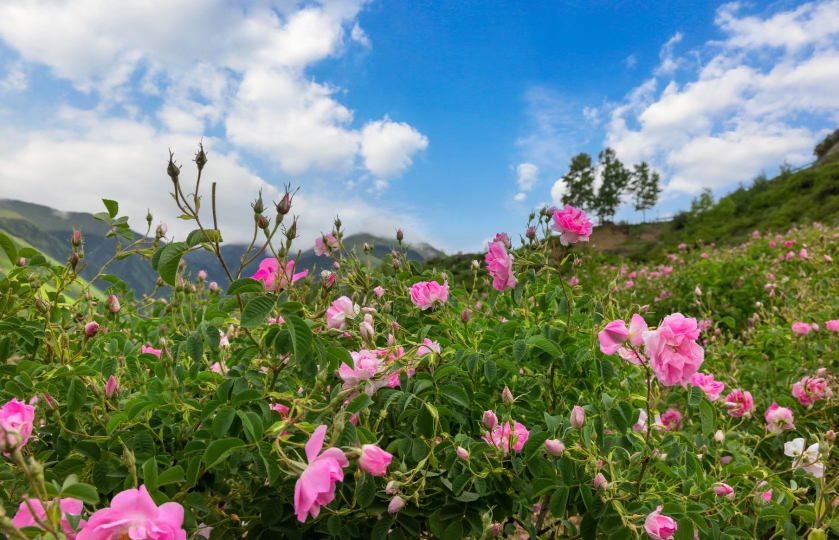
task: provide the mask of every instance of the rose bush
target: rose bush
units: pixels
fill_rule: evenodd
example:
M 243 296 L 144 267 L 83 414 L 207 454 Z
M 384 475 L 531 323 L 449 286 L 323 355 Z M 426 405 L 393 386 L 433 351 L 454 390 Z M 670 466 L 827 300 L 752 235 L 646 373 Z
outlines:
M 189 191 L 172 159 L 168 168 L 177 206 L 196 227 L 184 240 L 168 239 L 162 224 L 135 242 L 116 202 L 105 200 L 106 212 L 96 215 L 122 240 L 114 257 L 151 265 L 161 275 L 154 295 L 136 299 L 126 283 L 102 270 L 94 283 L 108 284 L 99 292 L 77 278 L 84 261 L 83 234 L 72 234 L 73 256 L 62 266 L 0 234 L 0 246 L 15 266 L 0 273 L 0 480 L 0 530 L 10 537 L 139 539 L 314 538 L 622 538 L 689 539 L 826 537 L 839 531 L 834 460 L 836 279 L 832 266 L 833 238 L 824 227 L 790 232 L 808 251 L 789 260 L 758 234 L 751 244 L 733 249 L 683 250 L 659 266 L 623 269 L 607 265 L 577 248 L 592 232 L 585 213 L 570 207 L 543 211 L 524 227 L 522 245 L 515 247 L 508 234 L 496 234 L 485 260 L 490 278 L 477 263 L 468 291 L 446 271 L 408 260 L 402 234 L 386 269 L 373 269 L 342 245 L 341 221 L 316 243 L 317 254 L 334 262 L 321 283 L 295 268 L 293 194 L 287 191 L 271 212 L 259 197 L 252 206 L 256 241 L 236 267 L 221 257 L 222 232 L 215 229 L 215 200 L 198 212 L 200 195 Z M 230 283 L 224 291 L 204 273 L 181 263 L 185 252 L 204 248 L 221 258 Z M 261 261 L 256 276 L 241 275 L 250 261 Z M 195 159 L 199 177 L 208 160 L 201 149 Z M 791 330 L 798 321 L 809 326 L 806 334 Z

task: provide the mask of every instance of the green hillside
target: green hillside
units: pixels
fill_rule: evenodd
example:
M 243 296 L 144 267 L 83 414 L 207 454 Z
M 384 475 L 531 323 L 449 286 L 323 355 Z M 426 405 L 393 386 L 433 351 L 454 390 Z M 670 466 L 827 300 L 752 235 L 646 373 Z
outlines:
M 12 238 L 20 246 L 27 245 L 36 249 L 53 261 L 65 262 L 72 252 L 69 240 L 74 229 L 80 230 L 84 237 L 84 250 L 86 267 L 80 276 L 85 279 L 92 279 L 98 271 L 114 254 L 116 242 L 113 238 L 105 238 L 109 228 L 105 223 L 95 220 L 91 214 L 75 212 L 64 213 L 45 206 L 13 200 L 0 199 L 0 231 Z M 113 262 L 108 271 L 127 282 L 138 295 L 151 293 L 154 289 L 158 276 L 153 270 L 149 262 L 133 257 Z M 354 249 L 362 255 L 363 244 L 368 243 L 374 247 L 370 257 L 372 265 L 377 266 L 398 244 L 395 238 L 385 239 L 362 233 L 345 237 L 344 244 L 347 249 Z M 186 254 L 185 258 L 189 270 L 195 275 L 199 270 L 207 271 L 209 278 L 225 288 L 228 283 L 225 272 L 213 253 L 200 250 Z M 312 249 L 306 249 L 300 256 L 296 268 L 315 272 L 321 268 L 331 267 L 331 260 L 324 257 L 317 257 Z M 440 251 L 425 243 L 408 246 L 408 259 L 420 261 L 442 255 Z M 247 246 L 239 244 L 222 244 L 221 250 L 229 266 L 238 268 L 239 261 Z M 252 275 L 256 270 L 261 258 L 244 269 L 242 275 Z M 0 256 L 0 268 L 11 265 L 4 256 Z M 97 283 L 103 290 L 110 285 L 105 283 Z M 135 239 L 142 235 L 135 233 Z

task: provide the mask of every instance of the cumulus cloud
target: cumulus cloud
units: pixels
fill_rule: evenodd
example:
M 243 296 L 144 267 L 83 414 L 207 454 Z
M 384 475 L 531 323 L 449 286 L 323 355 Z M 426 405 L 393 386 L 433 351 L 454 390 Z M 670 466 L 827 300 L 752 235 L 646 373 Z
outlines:
M 20 173 L 29 180 L 3 192 L 3 196 L 39 201 L 53 171 L 33 157 L 54 146 L 72 166 L 64 185 L 74 193 L 64 201 L 52 201 L 65 210 L 91 208 L 69 204 L 101 197 L 106 186 L 125 201 L 147 196 L 143 179 L 152 174 L 149 164 L 170 146 L 190 148 L 205 133 L 218 135 L 204 139 L 216 149 L 216 170 L 232 176 L 223 182 L 239 182 L 249 199 L 260 185 L 268 192 L 269 185 L 253 172 L 256 166 L 280 174 L 274 181 L 303 180 L 330 193 L 360 175 L 372 175 L 381 186 L 410 167 L 417 152 L 426 148 L 429 140 L 410 124 L 389 119 L 359 119 L 338 99 L 341 89 L 313 78 L 306 70 L 324 59 L 371 47 L 370 40 L 356 20 L 367 0 L 323 0 L 303 3 L 280 0 L 229 1 L 225 0 L 186 0 L 118 2 L 103 0 L 6 0 L 0 4 L 0 41 L 20 59 L 0 82 L 1 88 L 25 86 L 27 68 L 44 66 L 55 83 L 69 83 L 81 99 L 93 106 L 82 112 L 65 103 L 58 104 L 64 117 L 36 127 L 23 122 L 5 128 L 14 131 L 16 148 L 0 147 L 1 179 Z M 109 166 L 108 183 L 86 165 L 94 153 Z M 232 191 L 226 201 L 244 204 L 244 195 Z M 79 126 L 67 121 L 69 116 L 84 120 Z M 380 212 L 360 203 L 356 208 Z
M 118 200 L 122 214 L 130 216 L 130 223 L 135 230 L 145 230 L 145 215 L 150 210 L 156 222 L 166 221 L 172 234 L 182 239 L 195 227 L 194 223 L 176 219 L 180 213 L 168 193 L 172 191 L 172 183 L 166 174 L 167 148 L 171 147 L 177 161 L 182 167 L 181 180 L 184 191 L 193 191 L 196 168 L 190 160 L 197 149 L 195 137 L 181 134 L 161 134 L 152 125 L 125 119 L 99 119 L 96 114 L 65 108 L 60 115 L 60 129 L 44 132 L 26 133 L 10 129 L 0 129 L 0 178 L 16 180 L 3 183 L 3 197 L 30 201 L 65 211 L 101 211 L 101 197 Z M 353 232 L 370 231 L 388 235 L 399 226 L 413 232 L 412 241 L 427 238 L 422 222 L 408 209 L 392 205 L 381 207 L 350 191 L 340 191 L 311 181 L 295 196 L 293 212 L 299 216 L 300 249 L 308 249 L 321 232 L 331 230 L 333 217 L 339 214 L 346 230 Z M 250 205 L 261 190 L 267 208 L 266 215 L 273 219 L 271 201 L 280 201 L 280 190 L 249 170 L 224 140 L 205 136 L 204 145 L 210 158 L 202 175 L 202 220 L 211 221 L 210 185 L 216 181 L 219 225 L 227 242 L 250 241 L 254 219 Z
M 395 122 L 386 118 L 381 121 L 368 122 L 361 131 L 361 154 L 364 160 L 365 167 L 375 175 L 383 178 L 399 176 L 412 164 L 412 157 L 416 152 L 426 149 L 428 145 L 428 139 L 408 124 Z
M 812 158 L 812 148 L 825 131 L 839 122 L 839 19 L 839 5 L 835 1 L 810 2 L 791 10 L 761 15 L 743 15 L 739 4 L 724 4 L 717 12 L 716 23 L 725 36 L 724 40 L 709 42 L 699 49 L 676 54 L 681 35 L 674 36 L 662 48 L 661 63 L 652 77 L 628 94 L 623 102 L 613 105 L 605 142 L 626 162 L 649 161 L 669 178 L 667 190 L 671 192 L 696 193 L 704 187 L 721 188 L 749 179 L 762 170 L 786 161 L 792 164 L 803 164 Z
M 516 169 L 517 180 L 517 184 L 520 190 L 524 192 L 532 190 L 539 177 L 539 169 L 535 164 L 525 162 L 518 165 Z

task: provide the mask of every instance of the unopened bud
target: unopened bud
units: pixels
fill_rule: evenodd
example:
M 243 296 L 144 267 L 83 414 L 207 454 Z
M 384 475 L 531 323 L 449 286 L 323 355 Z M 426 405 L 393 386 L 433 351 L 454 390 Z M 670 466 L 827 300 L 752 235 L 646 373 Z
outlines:
M 535 226 L 529 226 L 526 232 L 526 237 L 531 240 L 535 239 L 536 235 L 536 231 Z
M 94 321 L 89 321 L 84 327 L 85 334 L 87 338 L 92 338 L 98 333 L 99 329 L 99 324 Z
M 169 162 L 167 166 L 167 173 L 170 177 L 172 179 L 173 183 L 177 183 L 180 171 L 180 167 L 176 165 L 173 159 L 173 154 L 170 150 L 170 157 Z
M 397 241 L 401 243 L 403 241 L 404 237 L 403 231 L 400 229 L 398 229 L 396 233 L 396 237 Z
M 582 427 L 585 423 L 586 418 L 584 409 L 579 405 L 573 407 L 570 417 L 570 422 L 573 427 L 578 429 Z
M 156 236 L 158 239 L 164 237 L 166 234 L 168 230 L 168 226 L 164 223 L 160 223 L 156 229 Z
M 71 244 L 76 247 L 78 247 L 82 245 L 83 239 L 81 232 L 78 230 L 74 230 L 71 239 Z
M 465 448 L 458 446 L 456 450 L 456 452 L 459 458 L 463 460 L 469 460 L 470 458 L 470 453 Z
M 394 258 L 392 261 L 393 266 L 395 269 L 399 269 L 400 267 L 400 262 L 398 259 Z
M 150 227 L 153 220 L 153 217 L 149 210 L 147 208 L 147 213 L 146 220 L 149 226 Z
M 251 204 L 251 206 L 256 216 L 260 216 L 264 210 L 264 206 L 261 195 L 261 190 L 260 190 L 258 198 L 255 202 Z
M 832 441 L 836 439 L 836 434 L 833 429 L 829 430 L 825 433 L 825 437 L 828 441 Z
M 514 398 L 511 392 L 506 385 L 501 395 L 502 401 L 505 405 L 510 406 L 515 402 Z
M 269 219 L 264 216 L 260 215 L 257 222 L 258 227 L 264 230 L 264 229 L 268 229 L 270 225 L 270 219 Z
M 42 313 L 47 313 L 50 309 L 50 305 L 48 301 L 40 298 L 35 299 L 35 305 L 37 310 Z
M 280 216 L 284 216 L 290 212 L 292 200 L 292 195 L 287 190 L 279 202 L 275 204 L 277 212 Z
M 106 302 L 108 309 L 111 314 L 116 314 L 120 311 L 121 307 L 120 303 L 115 295 L 110 295 Z
M 199 141 L 199 152 L 195 154 L 195 158 L 194 160 L 199 171 L 201 171 L 208 160 L 205 152 L 203 148 L 203 144 Z

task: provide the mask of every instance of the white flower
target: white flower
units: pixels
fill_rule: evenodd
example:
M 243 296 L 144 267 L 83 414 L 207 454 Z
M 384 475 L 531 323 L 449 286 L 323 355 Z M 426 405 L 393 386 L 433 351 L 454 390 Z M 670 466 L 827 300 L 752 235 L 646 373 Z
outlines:
M 812 474 L 817 478 L 822 478 L 824 474 L 824 465 L 818 462 L 820 458 L 819 447 L 819 443 L 814 443 L 805 449 L 805 438 L 797 438 L 784 444 L 784 454 L 793 458 L 793 465 L 797 468 L 801 468 Z

